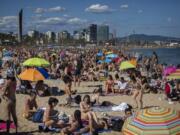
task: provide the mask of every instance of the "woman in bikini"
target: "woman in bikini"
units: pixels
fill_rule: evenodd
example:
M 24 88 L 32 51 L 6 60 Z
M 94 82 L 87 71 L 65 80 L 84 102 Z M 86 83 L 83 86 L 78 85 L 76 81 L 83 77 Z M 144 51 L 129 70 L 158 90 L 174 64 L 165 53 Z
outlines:
M 12 116 L 14 123 L 16 127 L 16 132 L 17 134 L 18 122 L 16 112 L 16 97 L 15 93 L 16 91 L 16 80 L 14 76 L 14 73 L 7 73 L 7 81 L 4 88 L 4 92 L 2 96 L 3 98 L 4 100 L 5 98 L 6 103 L 6 107 L 4 109 L 5 114 L 7 114 L 7 133 L 9 133 L 10 127 L 11 116 Z
M 83 126 L 81 118 L 81 111 L 79 110 L 75 110 L 74 114 L 71 121 L 70 121 L 69 125 L 61 130 L 61 135 L 67 134 L 71 134 L 76 131 L 81 130 L 79 129 L 83 128 Z
M 108 79 L 105 84 L 105 89 L 107 95 L 110 91 L 111 92 L 115 93 L 114 88 L 114 81 L 112 75 L 110 75 L 109 74 Z

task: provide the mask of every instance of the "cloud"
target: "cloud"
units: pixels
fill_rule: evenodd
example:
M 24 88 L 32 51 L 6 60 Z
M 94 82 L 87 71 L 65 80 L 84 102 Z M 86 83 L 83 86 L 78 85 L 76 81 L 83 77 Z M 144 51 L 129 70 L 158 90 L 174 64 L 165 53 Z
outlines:
M 17 23 L 18 23 L 17 19 L 18 21 L 17 16 L 3 16 L 5 17 L 0 17 L 0 30 L 3 31 L 15 31 L 13 30 L 17 29 Z
M 46 9 L 42 8 L 36 8 L 34 12 L 38 14 L 40 14 L 46 12 Z
M 82 19 L 75 17 L 74 18 L 70 18 L 67 22 L 72 25 L 79 25 L 83 24 L 87 22 L 87 20 Z
M 66 10 L 64 7 L 56 6 L 58 7 L 49 8 L 48 11 L 51 12 L 62 12 Z
M 36 8 L 34 12 L 38 14 L 41 14 L 47 12 L 64 12 L 66 9 L 64 7 L 58 6 L 57 7 L 47 8 L 48 9 L 44 8 Z
M 143 13 L 143 10 L 140 9 L 136 12 L 140 13 Z
M 126 4 L 124 4 L 120 6 L 120 8 L 125 9 L 129 8 L 128 7 L 128 5 Z
M 52 17 L 48 18 L 45 18 L 47 19 L 37 21 L 38 24 L 51 25 L 65 25 L 66 23 L 66 19 L 58 17 Z
M 167 20 L 169 23 L 172 22 L 172 18 L 170 17 L 168 17 Z
M 109 7 L 108 5 L 94 4 L 92 5 L 90 5 L 87 9 L 86 7 L 85 11 L 95 13 L 106 13 L 114 11 L 114 10 Z

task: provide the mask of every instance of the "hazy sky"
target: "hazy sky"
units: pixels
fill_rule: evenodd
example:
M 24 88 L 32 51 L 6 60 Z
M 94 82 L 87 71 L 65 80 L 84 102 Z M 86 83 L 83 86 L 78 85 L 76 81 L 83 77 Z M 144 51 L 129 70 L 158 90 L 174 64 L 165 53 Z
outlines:
M 5 32 L 12 31 L 17 32 L 17 16 L 20 9 L 23 8 L 24 12 L 24 34 L 29 30 L 35 29 L 43 32 L 49 30 L 59 32 L 57 31 L 67 30 L 72 31 L 82 27 L 85 27 L 92 23 L 103 24 L 108 24 L 111 31 L 116 30 L 118 36 L 123 36 L 134 33 L 141 34 L 162 35 L 169 36 L 180 37 L 180 0 L 0 0 L 0 31 Z

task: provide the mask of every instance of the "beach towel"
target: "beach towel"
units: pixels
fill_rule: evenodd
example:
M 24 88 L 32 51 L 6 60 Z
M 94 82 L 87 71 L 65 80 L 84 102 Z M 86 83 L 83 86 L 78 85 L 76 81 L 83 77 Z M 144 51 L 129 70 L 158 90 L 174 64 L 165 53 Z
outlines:
M 125 109 L 129 108 L 129 105 L 126 103 L 125 102 L 121 103 L 121 104 L 117 106 L 113 106 L 112 109 L 112 111 L 125 111 Z
M 42 132 L 52 132 L 59 133 L 60 131 L 60 129 L 58 128 L 50 127 L 52 128 L 48 127 L 47 127 L 43 124 L 45 123 L 41 123 L 38 127 L 39 131 Z
M 7 126 L 6 127 L 6 122 L 0 122 L 0 132 L 6 130 Z M 11 123 L 10 126 L 10 128 L 15 129 L 16 127 L 14 123 Z

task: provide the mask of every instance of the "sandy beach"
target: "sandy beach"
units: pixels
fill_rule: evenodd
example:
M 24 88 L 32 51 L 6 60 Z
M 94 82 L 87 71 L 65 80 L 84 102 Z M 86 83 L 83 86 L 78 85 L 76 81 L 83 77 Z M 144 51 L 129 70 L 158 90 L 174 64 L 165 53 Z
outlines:
M 17 99 L 17 112 L 19 127 L 19 131 L 21 134 L 28 135 L 48 135 L 52 134 L 51 132 L 47 133 L 42 133 L 38 132 L 38 124 L 34 123 L 23 118 L 22 115 L 24 102 L 27 95 L 18 94 L 16 95 Z M 171 108 L 176 110 L 180 110 L 180 108 L 179 103 L 174 103 L 176 104 L 169 105 L 167 101 L 163 100 L 159 100 L 158 98 L 163 96 L 163 94 L 145 94 L 143 97 L 143 101 L 144 105 L 143 105 L 145 108 L 150 107 L 156 106 L 165 107 Z M 133 106 L 134 105 L 133 100 L 131 96 L 123 95 L 116 95 L 112 96 L 104 96 L 100 97 L 100 101 L 106 101 L 104 100 L 110 101 L 116 104 L 120 104 L 121 102 L 125 102 Z M 87 87 L 93 85 L 103 84 L 105 82 L 82 82 L 81 87 L 73 87 L 73 90 L 78 90 L 78 94 L 82 95 L 91 93 L 95 87 Z M 50 86 L 57 86 L 61 89 L 63 89 L 64 85 L 64 84 L 62 81 L 58 80 L 47 80 L 46 83 Z M 74 111 L 76 109 L 80 109 L 77 107 L 73 107 L 69 108 L 59 107 L 57 105 L 56 109 L 59 109 L 57 110 L 62 111 L 69 115 L 71 115 Z M 37 100 L 39 107 L 46 107 L 47 103 L 49 97 L 37 97 Z M 122 112 L 106 112 L 107 114 L 115 116 L 122 116 L 125 114 Z M 57 96 L 58 100 L 59 98 L 59 103 L 64 103 L 66 98 L 66 96 L 64 95 L 62 96 Z M 4 116 L 3 109 L 3 100 L 2 103 L 0 105 L 0 119 L 3 119 L 3 114 Z M 109 134 L 115 135 L 119 135 L 119 132 L 112 132 Z M 98 116 L 100 117 L 102 112 L 97 112 Z M 107 135 L 110 133 L 102 133 Z M 13 133 L 14 131 L 12 130 L 11 132 Z M 56 133 L 54 133 L 54 135 L 58 134 Z

